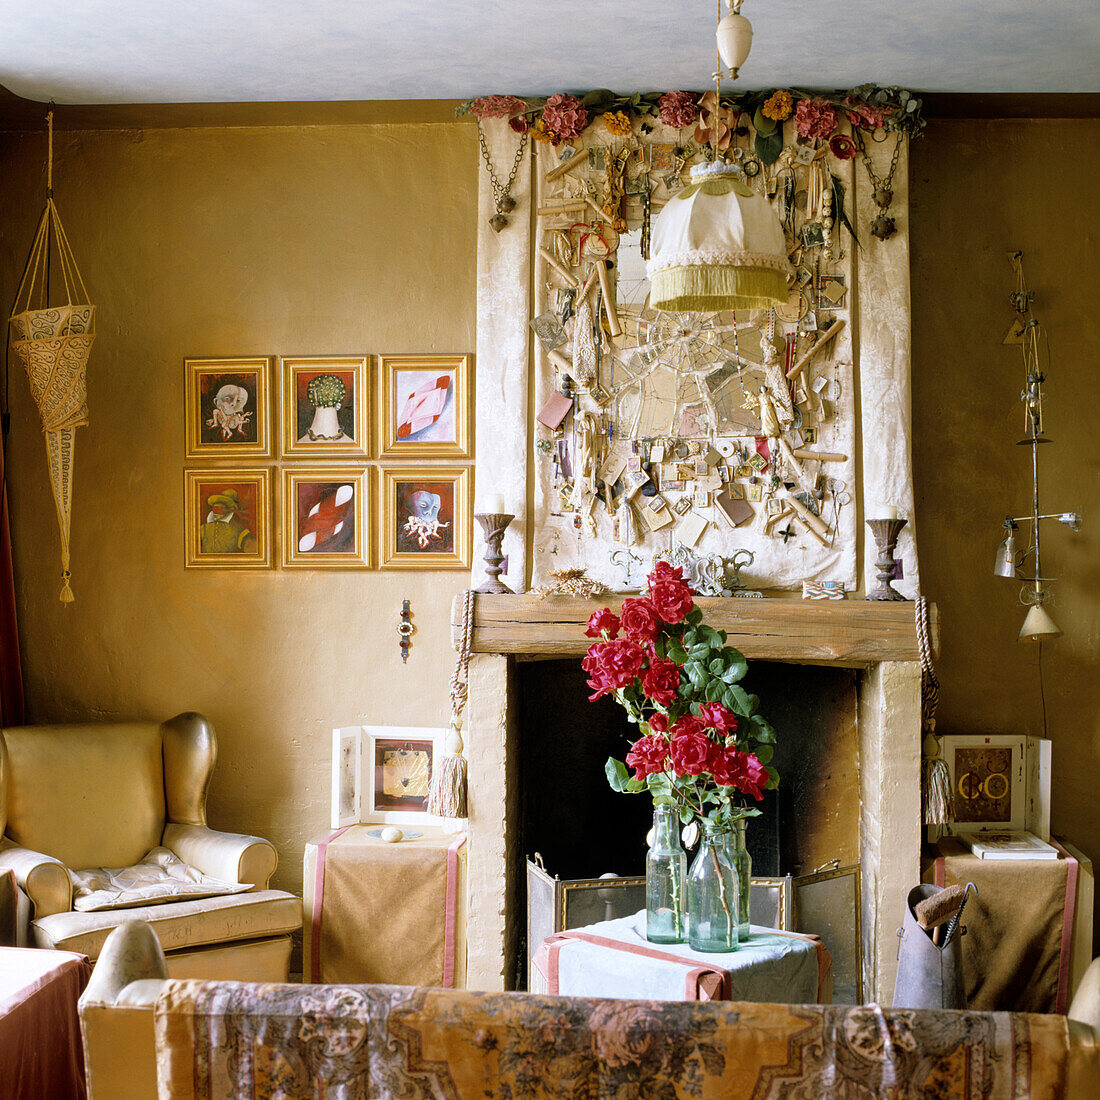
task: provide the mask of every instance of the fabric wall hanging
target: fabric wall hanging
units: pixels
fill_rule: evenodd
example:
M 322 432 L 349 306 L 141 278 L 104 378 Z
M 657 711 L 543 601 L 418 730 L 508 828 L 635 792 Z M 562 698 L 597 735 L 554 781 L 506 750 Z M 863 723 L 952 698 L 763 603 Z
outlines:
M 60 601 L 71 604 L 69 540 L 75 429 L 88 423 L 86 396 L 86 367 L 94 337 L 95 315 L 53 199 L 53 111 L 47 114 L 48 140 L 47 197 L 10 319 L 12 346 L 23 363 L 43 425 L 61 542 L 62 585 Z

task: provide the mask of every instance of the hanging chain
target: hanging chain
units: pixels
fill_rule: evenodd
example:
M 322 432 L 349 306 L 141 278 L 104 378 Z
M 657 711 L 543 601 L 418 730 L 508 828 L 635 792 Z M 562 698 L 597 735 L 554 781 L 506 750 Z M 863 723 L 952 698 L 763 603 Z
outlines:
M 513 164 L 506 183 L 502 184 L 496 174 L 480 120 L 478 118 L 477 125 L 481 155 L 487 170 L 494 199 L 496 214 L 495 218 L 503 218 L 499 228 L 508 223 L 504 215 L 515 208 L 515 203 L 510 194 L 526 147 L 528 136 L 527 131 L 521 135 Z M 492 225 L 496 219 L 491 219 Z M 494 223 L 494 229 L 499 227 Z
M 866 171 L 873 188 L 872 198 L 879 212 L 872 221 L 870 227 L 872 235 L 884 242 L 896 233 L 895 219 L 886 213 L 893 199 L 893 180 L 899 160 L 903 135 L 899 129 L 896 133 L 895 144 L 888 172 L 880 177 L 875 170 L 861 133 L 857 127 L 853 129 Z
M 902 137 L 901 131 L 896 132 L 894 149 L 888 171 L 884 176 L 880 177 L 875 170 L 860 130 L 853 126 L 854 132 L 864 165 L 870 180 L 875 189 L 890 189 L 899 160 Z

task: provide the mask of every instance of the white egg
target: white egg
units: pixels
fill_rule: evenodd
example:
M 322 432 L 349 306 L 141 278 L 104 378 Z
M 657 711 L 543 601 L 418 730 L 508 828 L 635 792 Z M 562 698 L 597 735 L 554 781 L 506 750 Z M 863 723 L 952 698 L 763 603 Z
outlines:
M 401 841 L 404 835 L 401 829 L 394 826 L 388 826 L 383 828 L 380 835 L 383 840 L 388 843 L 395 843 Z

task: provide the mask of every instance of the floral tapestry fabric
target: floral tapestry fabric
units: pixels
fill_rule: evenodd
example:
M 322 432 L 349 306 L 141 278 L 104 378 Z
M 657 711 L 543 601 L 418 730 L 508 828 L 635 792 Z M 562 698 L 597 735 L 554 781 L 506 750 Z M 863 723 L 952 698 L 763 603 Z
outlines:
M 1037 1100 L 1062 1096 L 1068 1035 L 1064 1017 L 881 1009 L 877 1006 L 798 1006 L 719 1002 L 709 1004 L 564 998 L 378 985 L 312 986 L 170 980 L 155 1007 L 160 1100 L 212 1100 L 225 1097 L 438 1100 L 503 1100 L 567 1098 L 582 1100 L 804 1100 L 825 1095 L 842 1100 L 918 1100 L 1008 1100 L 1025 1095 Z

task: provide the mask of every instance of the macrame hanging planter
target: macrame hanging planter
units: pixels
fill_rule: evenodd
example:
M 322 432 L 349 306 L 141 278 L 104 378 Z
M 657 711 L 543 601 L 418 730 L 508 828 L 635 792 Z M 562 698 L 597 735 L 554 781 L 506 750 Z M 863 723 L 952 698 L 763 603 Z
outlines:
M 95 307 L 91 304 L 53 199 L 53 111 L 47 115 L 48 139 L 47 200 L 24 271 L 10 321 L 12 345 L 25 368 L 43 426 L 61 542 L 62 585 L 60 600 L 71 604 L 69 540 L 75 429 L 88 423 L 86 396 L 86 367 L 94 336 Z

